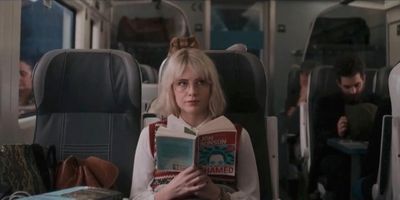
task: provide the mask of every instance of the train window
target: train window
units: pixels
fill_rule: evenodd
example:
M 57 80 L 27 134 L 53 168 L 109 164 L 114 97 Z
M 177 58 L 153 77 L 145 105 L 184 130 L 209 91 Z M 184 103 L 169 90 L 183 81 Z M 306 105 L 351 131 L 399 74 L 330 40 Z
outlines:
M 19 98 L 19 110 L 20 118 L 32 115 L 34 114 L 35 110 L 32 88 L 32 71 L 36 63 L 44 53 L 52 49 L 69 48 L 73 48 L 74 34 L 74 24 L 75 12 L 71 9 L 67 7 L 60 2 L 54 1 L 45 4 L 44 1 L 26 0 L 22 0 L 21 21 L 20 63 Z
M 211 49 L 225 49 L 239 41 L 247 45 L 247 51 L 258 56 L 260 55 L 260 50 L 263 49 L 263 4 L 259 2 L 243 2 L 235 4 L 217 1 L 212 3 L 211 16 Z

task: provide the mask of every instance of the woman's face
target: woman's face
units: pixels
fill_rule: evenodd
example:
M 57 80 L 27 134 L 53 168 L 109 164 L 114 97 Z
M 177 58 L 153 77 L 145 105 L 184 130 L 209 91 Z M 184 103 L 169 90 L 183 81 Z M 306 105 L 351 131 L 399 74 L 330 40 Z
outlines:
M 205 117 L 209 115 L 208 110 L 210 94 L 211 88 L 210 90 L 211 85 L 209 82 L 203 79 L 194 72 L 190 66 L 187 66 L 182 75 L 176 79 L 173 83 L 173 89 L 176 103 L 180 110 L 181 117 L 185 118 L 185 116 L 196 117 Z

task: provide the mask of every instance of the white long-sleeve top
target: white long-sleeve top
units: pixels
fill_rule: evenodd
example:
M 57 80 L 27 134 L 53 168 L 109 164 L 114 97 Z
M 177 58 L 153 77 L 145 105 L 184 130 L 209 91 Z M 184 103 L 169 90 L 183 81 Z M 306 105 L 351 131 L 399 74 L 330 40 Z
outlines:
M 241 134 L 238 155 L 237 172 L 237 189 L 239 190 L 229 194 L 232 200 L 260 200 L 259 182 L 256 162 L 252 145 L 248 132 L 243 127 Z M 139 138 L 135 155 L 131 191 L 130 198 L 136 200 L 153 200 L 155 192 L 150 185 L 153 179 L 153 173 L 155 169 L 155 160 L 150 149 L 149 132 L 149 128 L 145 127 L 142 131 Z M 179 119 L 183 126 L 192 127 L 183 120 Z M 233 124 L 229 121 L 233 125 Z

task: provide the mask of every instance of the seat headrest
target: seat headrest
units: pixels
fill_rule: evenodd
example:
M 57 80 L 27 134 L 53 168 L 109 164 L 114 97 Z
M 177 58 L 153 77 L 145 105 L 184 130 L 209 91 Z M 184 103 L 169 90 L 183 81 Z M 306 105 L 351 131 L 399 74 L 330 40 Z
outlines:
M 310 78 L 309 89 L 309 100 L 311 105 L 319 98 L 323 96 L 329 95 L 338 92 L 340 92 L 340 88 L 337 86 L 336 79 L 336 73 L 333 67 L 331 66 L 320 66 L 312 70 Z
M 365 93 L 370 94 L 372 94 L 374 90 L 374 88 L 376 84 L 376 79 L 377 69 L 367 68 L 369 69 L 365 69 L 365 79 L 366 77 L 365 84 Z
M 47 53 L 41 58 L 34 71 L 33 83 L 36 105 L 39 113 L 55 112 L 127 112 L 135 108 L 140 108 L 140 101 L 136 101 L 137 95 L 141 93 L 139 64 L 128 54 L 124 52 L 116 50 L 74 50 L 54 50 Z
M 266 87 L 266 76 L 261 63 L 257 57 L 249 53 L 245 52 L 219 51 L 206 51 L 206 53 L 212 60 L 216 66 L 220 79 L 221 84 L 227 101 L 227 112 L 250 113 L 252 112 L 265 111 L 266 97 L 267 90 Z
M 382 67 L 384 68 L 380 68 L 377 72 L 376 79 L 376 84 L 374 89 L 374 93 L 378 96 L 382 98 L 387 98 L 390 96 L 389 93 L 389 88 L 388 84 L 389 80 L 389 75 L 391 71 L 394 68 L 390 67 Z
M 287 86 L 287 95 L 289 96 L 288 94 L 291 93 L 295 92 L 299 92 L 300 90 L 300 74 L 301 70 L 300 67 L 296 66 L 292 67 L 291 67 L 288 74 Z
M 140 64 L 140 66 L 142 77 L 142 82 L 145 83 L 157 83 L 158 81 L 158 75 L 157 70 L 148 65 L 142 64 Z

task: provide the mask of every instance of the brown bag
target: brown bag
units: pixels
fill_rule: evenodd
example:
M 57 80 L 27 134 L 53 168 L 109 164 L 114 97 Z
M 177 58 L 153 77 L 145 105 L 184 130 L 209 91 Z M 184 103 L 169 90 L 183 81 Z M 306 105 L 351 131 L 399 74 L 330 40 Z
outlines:
M 119 172 L 118 168 L 112 163 L 108 161 L 92 156 L 85 159 L 79 159 L 73 156 L 69 156 L 69 157 L 60 163 L 57 168 L 55 185 L 56 189 L 62 189 L 76 186 L 80 186 L 84 185 L 89 186 L 107 188 L 111 188 L 114 184 L 118 176 Z

